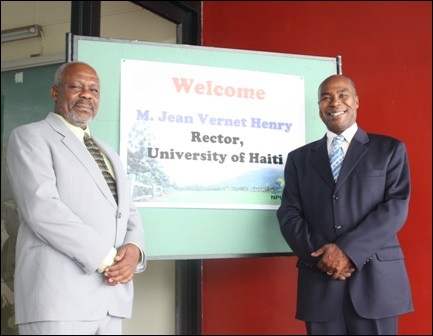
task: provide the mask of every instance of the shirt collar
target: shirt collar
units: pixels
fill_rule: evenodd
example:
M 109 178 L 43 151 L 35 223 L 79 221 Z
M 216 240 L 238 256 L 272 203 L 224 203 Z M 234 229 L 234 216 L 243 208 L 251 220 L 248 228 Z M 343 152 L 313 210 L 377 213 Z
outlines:
M 342 134 L 347 142 L 350 144 L 350 143 L 354 136 L 358 128 L 356 121 L 354 124 L 353 124 L 342 133 Z M 327 133 L 327 141 L 329 145 L 335 137 L 338 135 L 328 130 Z
M 84 131 L 82 128 L 73 125 L 66 120 L 63 116 L 56 113 L 54 113 L 71 131 L 82 143 L 83 141 L 84 133 L 87 133 L 90 137 L 90 129 L 88 125 Z

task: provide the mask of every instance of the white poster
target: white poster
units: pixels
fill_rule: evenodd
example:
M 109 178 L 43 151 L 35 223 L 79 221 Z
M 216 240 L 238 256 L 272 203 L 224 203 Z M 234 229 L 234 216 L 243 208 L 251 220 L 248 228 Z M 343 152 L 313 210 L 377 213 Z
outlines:
M 279 206 L 284 183 L 283 174 L 287 153 L 305 143 L 304 77 L 273 73 L 205 66 L 135 60 L 122 60 L 121 69 L 120 153 L 131 179 L 133 199 L 138 207 L 166 207 L 248 209 L 275 209 Z

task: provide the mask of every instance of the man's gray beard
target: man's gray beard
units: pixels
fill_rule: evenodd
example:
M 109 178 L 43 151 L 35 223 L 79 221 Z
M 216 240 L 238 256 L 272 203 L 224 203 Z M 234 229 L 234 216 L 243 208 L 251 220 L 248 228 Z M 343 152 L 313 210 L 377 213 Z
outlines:
M 84 120 L 78 117 L 77 113 L 74 111 L 70 111 L 73 112 L 69 115 L 67 120 L 73 125 L 81 128 L 85 129 L 90 122 L 91 121 L 93 120 L 93 117 L 87 120 Z

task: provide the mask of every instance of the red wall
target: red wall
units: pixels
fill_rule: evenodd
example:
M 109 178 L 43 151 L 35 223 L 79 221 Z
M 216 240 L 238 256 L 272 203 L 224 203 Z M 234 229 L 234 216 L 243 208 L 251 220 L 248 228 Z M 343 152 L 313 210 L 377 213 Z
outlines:
M 432 125 L 432 6 L 430 1 L 373 1 L 326 1 L 322 2 L 310 1 L 203 1 L 203 46 L 323 56 L 342 55 L 343 73 L 353 78 L 356 83 L 360 99 L 360 107 L 358 111 L 358 124 L 367 131 L 387 134 L 399 138 L 407 144 L 412 175 L 412 193 L 408 221 L 399 235 L 404 250 L 413 292 L 415 312 L 400 318 L 399 334 L 432 334 L 432 253 L 432 167 L 431 163 Z M 295 257 L 271 257 L 265 258 L 203 260 L 203 273 L 202 334 L 305 334 L 303 323 L 294 319 L 296 278 Z

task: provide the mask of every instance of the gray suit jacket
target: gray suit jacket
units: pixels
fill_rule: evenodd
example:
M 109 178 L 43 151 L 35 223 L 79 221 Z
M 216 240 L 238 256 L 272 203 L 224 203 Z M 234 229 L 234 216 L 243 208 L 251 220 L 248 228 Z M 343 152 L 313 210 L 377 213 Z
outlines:
M 127 242 L 133 242 L 145 250 L 144 236 L 140 216 L 131 199 L 127 179 L 118 155 L 103 143 L 97 142 L 104 151 L 112 164 L 116 178 L 119 201 L 117 205 L 94 159 L 85 147 L 58 117 L 51 112 L 45 120 L 21 126 L 12 131 L 9 141 L 7 155 L 8 173 L 18 207 L 20 222 L 16 248 L 15 295 L 16 323 L 53 320 L 99 320 L 108 314 L 127 318 L 131 316 L 133 297 L 133 283 L 111 286 L 105 285 L 103 275 L 95 271 L 113 246 L 117 248 Z
M 410 192 L 410 177 L 407 154 L 403 143 L 390 137 L 370 134 L 358 129 L 347 151 L 338 181 L 334 183 L 328 160 L 326 137 L 295 150 L 289 153 L 285 169 L 285 185 L 281 205 L 277 212 L 282 234 L 293 251 L 298 257 L 298 281 L 297 318 L 313 322 L 326 322 L 332 320 L 341 306 L 346 284 L 356 310 L 362 317 L 375 319 L 399 315 L 413 310 L 410 287 L 401 248 L 396 234 L 403 226 L 407 217 Z M 319 259 L 310 256 L 311 252 L 330 242 L 335 243 L 346 252 L 356 267 L 355 273 L 346 281 L 334 280 L 315 267 Z

